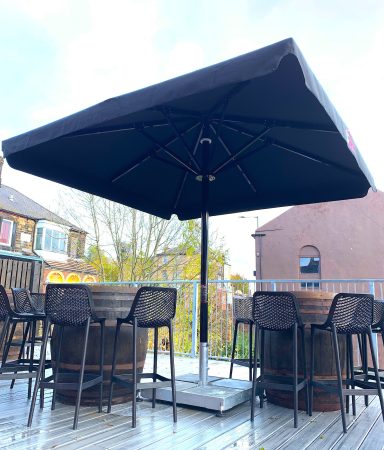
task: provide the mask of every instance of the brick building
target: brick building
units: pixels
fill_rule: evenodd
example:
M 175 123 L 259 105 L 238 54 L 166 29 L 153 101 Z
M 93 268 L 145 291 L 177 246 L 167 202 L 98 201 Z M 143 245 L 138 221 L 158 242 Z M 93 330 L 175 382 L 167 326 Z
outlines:
M 83 260 L 84 256 L 86 232 L 40 205 L 11 187 L 0 185 L 0 258 L 17 257 L 20 261 L 24 259 L 39 259 L 43 261 L 42 282 L 92 282 L 97 281 L 97 270 Z M 4 271 L 9 271 L 11 266 L 7 264 L 6 269 L 3 263 Z

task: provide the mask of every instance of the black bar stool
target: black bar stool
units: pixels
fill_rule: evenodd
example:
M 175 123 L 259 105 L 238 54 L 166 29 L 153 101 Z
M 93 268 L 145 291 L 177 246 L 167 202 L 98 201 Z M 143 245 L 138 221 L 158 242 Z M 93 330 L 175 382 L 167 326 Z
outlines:
M 2 332 L 0 338 L 0 350 L 3 345 L 3 352 L 0 370 L 0 379 L 9 380 L 24 379 L 28 379 L 28 398 L 31 397 L 32 378 L 36 378 L 37 366 L 37 360 L 34 360 L 34 350 L 36 331 L 36 322 L 39 320 L 44 320 L 44 315 L 17 312 L 12 308 L 7 294 L 3 286 L 0 284 L 0 320 L 4 321 Z M 23 326 L 24 328 L 22 341 L 19 343 L 20 349 L 18 356 L 15 360 L 8 360 L 10 348 L 15 344 L 14 338 L 17 325 Z M 28 334 L 31 328 L 30 349 L 29 358 L 23 357 Z
M 111 412 L 111 408 L 114 383 L 119 383 L 133 390 L 132 407 L 132 428 L 136 427 L 136 406 L 137 394 L 139 389 L 152 389 L 152 407 L 155 408 L 156 398 L 156 388 L 171 386 L 172 391 L 173 413 L 173 421 L 177 423 L 175 378 L 173 333 L 172 328 L 172 320 L 176 313 L 177 290 L 173 288 L 149 287 L 141 287 L 135 295 L 131 309 L 127 317 L 117 319 L 113 353 L 111 377 L 109 397 L 108 412 Z M 154 328 L 154 360 L 152 373 L 137 373 L 137 358 L 136 345 L 137 328 Z M 127 324 L 133 326 L 133 339 L 131 344 L 133 349 L 133 366 L 132 373 L 115 375 L 117 348 L 120 329 L 123 324 Z M 158 328 L 167 327 L 169 331 L 169 343 L 170 357 L 171 379 L 167 378 L 157 373 Z M 152 382 L 139 383 L 142 378 L 151 378 Z
M 35 316 L 37 321 L 36 327 L 36 331 L 33 344 L 35 345 L 42 342 L 42 335 L 39 335 L 38 328 L 42 330 L 45 317 L 44 309 L 38 309 L 28 289 L 24 288 L 11 288 L 13 299 L 15 312 L 21 314 L 31 314 Z M 28 356 L 28 352 L 31 346 L 32 340 L 32 329 L 27 322 L 26 328 L 24 327 L 23 339 L 21 343 L 14 343 L 11 345 L 20 345 L 20 349 L 18 359 L 21 359 L 25 350 L 27 350 L 27 358 Z M 45 368 L 50 368 L 50 361 L 46 361 Z M 11 385 L 11 389 L 14 387 L 15 379 L 13 379 Z M 34 364 L 38 365 L 39 361 L 34 359 Z M 29 390 L 29 398 L 31 394 L 31 384 Z M 39 328 L 37 326 L 40 322 Z
M 62 389 L 77 391 L 73 429 L 77 429 L 82 391 L 99 384 L 99 412 L 102 412 L 103 380 L 104 340 L 104 333 L 105 319 L 97 317 L 94 313 L 92 294 L 90 290 L 86 285 L 68 284 L 48 284 L 46 291 L 46 315 L 40 361 L 28 420 L 28 427 L 31 427 L 38 389 L 53 389 L 52 404 L 52 410 L 55 409 L 55 403 L 56 391 Z M 84 327 L 84 338 L 80 372 L 60 370 L 60 355 L 63 342 L 64 327 Z M 90 323 L 97 323 L 101 326 L 100 339 L 100 358 L 99 373 L 85 373 L 85 366 Z M 59 327 L 59 343 L 53 374 L 47 378 L 42 374 L 45 362 L 49 330 L 51 324 Z
M 253 364 L 252 351 L 253 345 L 252 338 L 254 322 L 252 312 L 252 307 L 253 297 L 243 297 L 233 296 L 233 318 L 235 322 L 234 329 L 234 333 L 230 366 L 229 378 L 232 378 L 233 368 L 233 364 L 237 364 L 242 366 L 249 367 L 249 380 L 252 381 L 252 372 Z M 248 325 L 248 358 L 235 358 L 236 348 L 237 344 L 238 328 L 240 324 Z
M 254 293 L 253 298 L 253 318 L 256 326 L 255 335 L 255 340 L 253 372 L 253 380 L 251 404 L 251 420 L 254 421 L 254 404 L 256 393 L 260 398 L 260 407 L 263 407 L 264 397 L 264 390 L 269 389 L 284 390 L 293 392 L 294 417 L 294 427 L 297 428 L 298 424 L 298 394 L 300 390 L 306 388 L 306 400 L 307 414 L 309 410 L 308 387 L 307 377 L 305 345 L 305 328 L 300 315 L 297 299 L 291 292 L 267 292 L 259 291 Z M 292 331 L 292 361 L 293 377 L 283 377 L 264 373 L 264 363 L 265 343 L 264 335 L 266 330 L 269 332 L 275 332 Z M 299 380 L 298 373 L 298 344 L 297 332 L 299 329 L 301 333 L 301 346 L 303 373 L 303 377 Z M 260 376 L 256 377 L 257 364 L 258 338 L 260 330 Z
M 383 418 L 384 420 L 384 404 L 383 397 L 376 358 L 373 347 L 372 332 L 371 326 L 373 321 L 373 296 L 369 294 L 361 294 L 339 293 L 334 298 L 325 324 L 311 324 L 311 361 L 310 384 L 310 415 L 312 415 L 313 389 L 315 385 L 322 389 L 338 393 L 339 397 L 341 412 L 343 432 L 347 432 L 345 404 L 344 403 L 344 396 L 347 396 L 347 406 L 349 397 L 352 396 L 352 403 L 353 415 L 356 415 L 355 395 L 378 395 L 380 402 Z M 337 386 L 330 381 L 319 381 L 314 379 L 314 364 L 316 355 L 314 350 L 315 336 L 316 330 L 321 330 L 331 332 L 332 336 L 337 376 Z M 370 346 L 375 382 L 367 380 L 365 374 L 359 376 L 355 374 L 353 359 L 353 335 L 362 336 L 364 341 L 367 336 Z M 339 335 L 345 335 L 347 340 L 347 376 L 343 383 L 340 359 L 339 346 L 337 336 Z

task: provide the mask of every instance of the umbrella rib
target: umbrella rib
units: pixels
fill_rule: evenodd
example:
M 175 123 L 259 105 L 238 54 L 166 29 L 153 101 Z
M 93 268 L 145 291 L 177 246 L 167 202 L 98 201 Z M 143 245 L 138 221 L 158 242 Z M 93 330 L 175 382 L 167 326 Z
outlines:
M 116 182 L 125 176 L 144 162 L 155 156 L 161 149 L 162 148 L 158 148 L 154 150 L 153 149 L 146 154 L 142 157 L 137 159 L 129 166 L 124 171 L 112 178 L 112 183 Z M 183 133 L 187 133 L 191 131 L 199 125 L 199 123 L 195 123 L 195 124 L 183 132 Z M 170 145 L 171 144 L 177 140 L 177 138 L 174 138 L 169 141 L 166 145 Z
M 230 157 L 224 162 L 219 166 L 214 169 L 212 173 L 215 174 L 221 171 L 225 167 L 232 162 L 236 162 L 240 155 L 244 153 L 248 148 L 254 144 L 259 140 L 264 141 L 263 136 L 271 130 L 268 128 L 263 130 L 256 136 L 252 136 L 252 140 L 243 146 L 237 153 L 233 154 L 232 153 L 224 142 L 221 137 L 217 136 L 214 128 L 211 124 L 211 128 L 219 141 Z
M 156 145 L 160 149 L 164 151 L 167 155 L 173 159 L 183 167 L 190 172 L 198 176 L 198 172 L 191 167 L 176 155 L 167 148 L 167 146 L 163 144 L 142 129 L 137 130 L 149 140 Z
M 329 166 L 332 166 L 349 173 L 356 175 L 356 171 L 355 171 L 335 162 L 316 156 L 292 146 L 286 144 L 281 142 L 274 139 L 265 140 L 266 143 L 276 147 L 298 155 L 311 160 L 315 162 Z
M 173 209 L 175 211 L 178 205 L 187 178 L 188 172 L 184 172 L 183 178 L 180 184 L 177 194 L 174 204 Z M 197 139 L 195 143 L 194 149 L 192 154 L 195 155 L 197 151 L 204 129 L 204 125 L 201 125 L 201 128 Z
M 260 138 L 257 137 L 243 147 L 237 154 L 233 155 L 232 153 L 224 142 L 222 138 L 216 134 L 216 130 L 214 128 L 212 124 L 210 126 L 213 132 L 215 137 L 230 156 L 230 158 L 224 163 L 213 171 L 213 174 L 215 174 L 222 170 L 226 166 L 231 162 L 235 162 L 235 159 L 248 148 L 256 142 Z M 256 192 L 256 188 L 242 167 L 236 162 L 236 166 L 239 171 L 253 191 Z M 269 131 L 268 129 L 260 134 L 264 134 Z
M 225 117 L 224 123 L 239 123 L 254 124 L 258 124 L 266 126 L 270 128 L 280 127 L 311 130 L 312 131 L 327 132 L 331 133 L 338 134 L 339 132 L 335 126 L 326 126 L 312 123 L 308 123 L 297 121 L 289 121 L 274 119 L 266 119 L 262 118 L 258 119 L 253 118 L 251 119 L 246 117 L 229 115 Z M 218 116 L 213 119 L 219 121 L 221 117 Z
M 68 138 L 86 136 L 90 136 L 94 135 L 111 133 L 132 131 L 136 130 L 138 125 L 136 123 L 132 123 L 125 126 L 104 127 L 96 129 L 87 129 L 76 132 L 70 133 L 62 137 L 64 138 Z M 139 123 L 141 127 L 154 127 L 167 126 L 167 121 L 154 121 L 152 122 Z
M 182 143 L 185 148 L 188 155 L 195 166 L 196 170 L 197 169 L 200 173 L 201 169 L 196 159 L 189 149 L 189 147 L 184 138 L 177 128 L 174 122 L 166 111 L 164 107 L 163 109 L 161 109 L 162 114 L 165 116 L 170 126 L 178 137 L 179 139 Z

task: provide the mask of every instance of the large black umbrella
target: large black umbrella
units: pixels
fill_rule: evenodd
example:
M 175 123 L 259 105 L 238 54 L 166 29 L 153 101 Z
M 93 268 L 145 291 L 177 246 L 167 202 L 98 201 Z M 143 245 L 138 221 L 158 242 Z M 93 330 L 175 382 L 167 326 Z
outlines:
M 174 213 L 182 220 L 202 217 L 200 347 L 200 381 L 204 384 L 207 379 L 207 272 L 208 216 L 258 209 L 361 197 L 366 194 L 373 181 L 347 129 L 309 68 L 295 42 L 289 39 L 212 66 L 132 93 L 113 98 L 50 124 L 3 142 L 3 150 L 10 166 L 72 187 L 98 195 L 167 219 Z

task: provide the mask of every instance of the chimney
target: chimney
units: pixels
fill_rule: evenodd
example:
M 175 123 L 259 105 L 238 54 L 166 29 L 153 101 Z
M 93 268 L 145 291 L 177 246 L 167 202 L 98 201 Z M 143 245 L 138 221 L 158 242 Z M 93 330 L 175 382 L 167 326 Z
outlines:
M 0 157 L 0 186 L 1 188 L 2 180 L 2 170 L 4 162 L 4 159 L 1 155 Z

